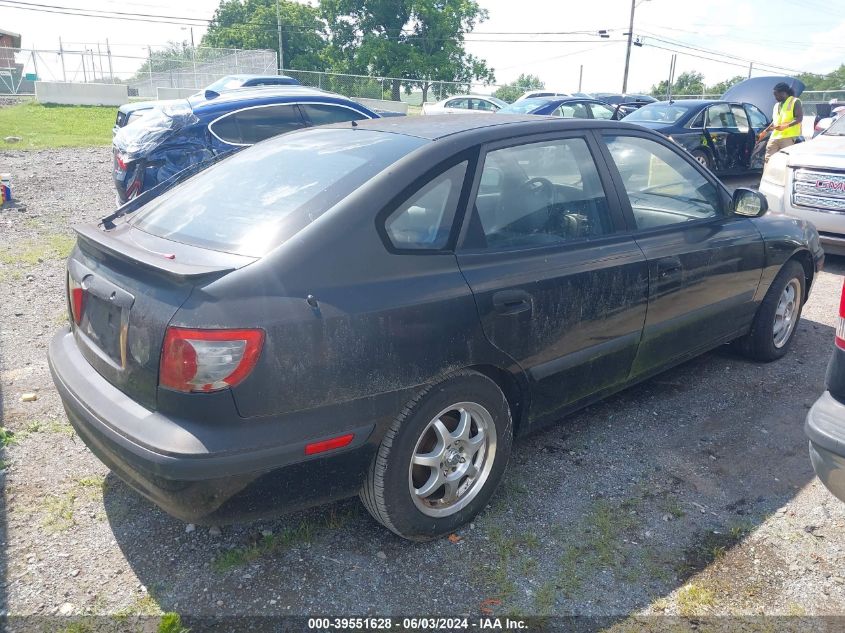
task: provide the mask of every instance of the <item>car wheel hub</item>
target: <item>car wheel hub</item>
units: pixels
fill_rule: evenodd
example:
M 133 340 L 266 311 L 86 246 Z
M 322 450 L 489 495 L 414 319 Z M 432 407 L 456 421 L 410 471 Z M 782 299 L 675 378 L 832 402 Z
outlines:
M 776 348 L 781 348 L 785 345 L 793 331 L 797 321 L 798 312 L 800 305 L 800 285 L 798 279 L 791 279 L 782 292 L 775 312 L 773 328 L 773 342 Z
M 466 507 L 480 492 L 491 472 L 496 452 L 496 430 L 491 413 L 478 403 L 461 402 L 444 409 L 428 423 L 417 441 L 409 466 L 409 490 L 415 506 L 424 514 L 435 517 L 443 517 L 451 515 Z

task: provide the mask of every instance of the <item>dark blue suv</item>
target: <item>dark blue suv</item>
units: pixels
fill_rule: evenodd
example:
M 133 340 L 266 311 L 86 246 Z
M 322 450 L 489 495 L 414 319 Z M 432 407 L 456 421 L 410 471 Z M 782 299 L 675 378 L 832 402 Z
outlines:
M 113 174 L 119 205 L 164 182 L 186 169 L 282 133 L 305 127 L 379 117 L 375 112 L 342 96 L 299 86 L 236 89 L 221 94 L 195 95 L 185 100 L 169 103 L 155 110 L 140 120 L 120 129 L 114 139 L 114 167 Z

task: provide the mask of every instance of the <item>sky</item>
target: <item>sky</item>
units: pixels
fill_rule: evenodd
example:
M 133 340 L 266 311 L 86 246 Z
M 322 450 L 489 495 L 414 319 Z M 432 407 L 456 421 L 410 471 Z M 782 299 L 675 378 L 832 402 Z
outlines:
M 652 85 L 668 77 L 672 54 L 678 52 L 675 76 L 686 71 L 702 72 L 709 84 L 737 75 L 748 76 L 750 61 L 755 61 L 752 75 L 793 74 L 797 71 L 829 72 L 845 61 L 845 0 L 638 0 L 633 31 L 644 46 L 632 48 L 628 92 L 648 90 Z M 591 0 L 582 3 L 571 0 L 478 0 L 490 15 L 467 39 L 467 51 L 486 60 L 495 71 L 497 84 L 513 81 L 521 72 L 539 75 L 548 88 L 569 92 L 577 91 L 583 65 L 582 92 L 621 90 L 626 47 L 624 41 L 630 16 L 631 0 Z M 13 8 L 12 0 L 0 0 L 0 29 L 21 33 L 23 46 L 56 51 L 61 37 L 64 49 L 101 51 L 104 56 L 108 39 L 115 74 L 128 76 L 141 64 L 147 46 L 158 47 L 170 41 L 190 42 L 190 29 L 184 26 L 62 15 Z M 24 0 L 36 4 L 210 19 L 219 0 L 186 0 L 180 3 L 164 0 Z M 36 60 L 40 77 L 61 79 L 60 57 L 45 51 Z M 81 57 L 67 55 L 65 73 L 79 76 L 82 70 Z M 105 57 L 96 59 L 94 73 L 108 66 Z M 193 37 L 198 44 L 205 29 L 193 27 Z M 603 40 L 596 35 L 599 29 L 608 30 L 610 38 Z

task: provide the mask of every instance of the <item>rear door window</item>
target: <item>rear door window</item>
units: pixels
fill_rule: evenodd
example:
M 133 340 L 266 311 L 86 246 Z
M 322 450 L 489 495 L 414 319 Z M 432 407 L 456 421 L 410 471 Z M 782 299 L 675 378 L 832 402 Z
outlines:
M 355 120 L 360 120 L 369 118 L 362 113 L 353 109 L 339 105 L 323 104 L 301 104 L 299 106 L 308 120 L 315 126 L 334 123 L 347 122 Z
M 615 113 L 615 109 L 603 104 L 589 103 L 588 106 L 594 119 L 609 120 L 613 118 Z
M 237 145 L 250 145 L 280 134 L 304 127 L 305 122 L 297 105 L 293 104 L 279 104 L 275 105 L 252 107 L 233 112 L 213 122 L 209 127 L 210 131 L 221 140 L 227 143 Z
M 446 108 L 464 109 L 470 109 L 469 99 L 463 98 L 455 99 L 448 101 L 445 105 Z
M 585 139 L 578 137 L 519 145 L 491 151 L 486 155 L 475 205 L 475 212 L 483 237 L 477 236 L 486 249 L 496 250 L 540 246 L 605 235 L 615 231 L 598 170 Z
M 747 113 L 741 105 L 732 105 L 731 108 L 737 127 L 741 133 L 747 133 L 750 129 Z
M 260 257 L 291 237 L 386 168 L 428 141 L 414 137 L 364 130 L 350 129 L 312 129 L 276 138 L 237 153 L 187 180 L 144 206 L 132 222 L 134 227 L 157 236 L 188 244 L 247 256 Z

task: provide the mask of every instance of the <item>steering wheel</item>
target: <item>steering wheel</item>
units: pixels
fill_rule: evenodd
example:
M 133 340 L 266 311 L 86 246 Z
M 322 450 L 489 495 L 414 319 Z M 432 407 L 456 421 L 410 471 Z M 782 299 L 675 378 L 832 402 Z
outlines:
M 555 202 L 556 195 L 555 190 L 555 185 L 548 179 L 541 177 L 534 177 L 524 182 L 521 186 L 531 197 L 538 201 L 545 201 L 545 207 L 551 207 Z

